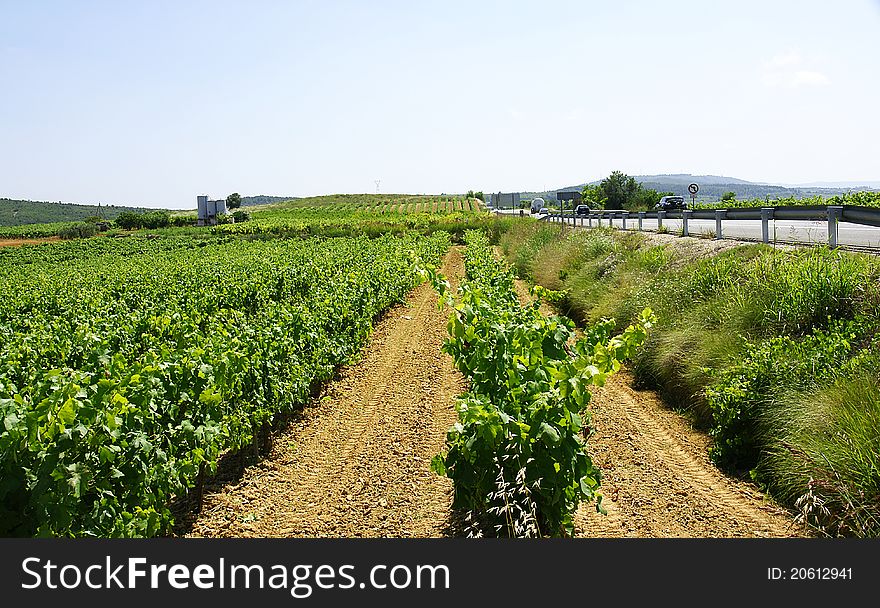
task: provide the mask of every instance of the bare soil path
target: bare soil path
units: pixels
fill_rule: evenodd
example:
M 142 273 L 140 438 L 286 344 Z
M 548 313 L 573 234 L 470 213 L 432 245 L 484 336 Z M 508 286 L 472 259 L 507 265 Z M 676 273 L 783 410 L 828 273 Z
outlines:
M 360 362 L 342 370 L 341 379 L 329 385 L 328 393 L 274 439 L 270 456 L 246 471 L 237 484 L 205 496 L 203 510 L 191 529 L 190 536 L 229 537 L 434 537 L 446 535 L 452 492 L 451 481 L 433 474 L 429 468 L 431 457 L 443 450 L 447 430 L 455 422 L 454 397 L 465 390 L 465 381 L 448 355 L 441 353 L 449 312 L 437 310 L 437 294 L 427 283 L 411 292 L 407 306 L 395 306 L 378 323 Z M 454 247 L 447 255 L 441 270 L 455 287 L 465 271 L 460 250 Z
M 792 516 L 765 497 L 754 484 L 726 476 L 708 459 L 709 438 L 705 434 L 695 431 L 685 418 L 664 406 L 653 392 L 632 389 L 633 379 L 629 373 L 623 371 L 611 377 L 604 387 L 595 389 L 591 405 L 592 423 L 596 431 L 588 441 L 588 451 L 603 474 L 602 489 L 607 516 L 597 513 L 594 505 L 582 505 L 575 518 L 578 537 L 724 537 L 786 537 L 803 535 L 803 530 L 794 524 Z
M 24 238 L 20 239 L 16 238 L 12 239 L 4 239 L 0 238 L 0 247 L 16 247 L 24 245 L 40 244 L 60 241 L 60 237 L 35 238 L 27 239 Z

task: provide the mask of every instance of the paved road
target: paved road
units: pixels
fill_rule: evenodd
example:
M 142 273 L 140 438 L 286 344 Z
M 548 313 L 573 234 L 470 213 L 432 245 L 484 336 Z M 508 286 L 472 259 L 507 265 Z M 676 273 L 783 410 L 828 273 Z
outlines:
M 816 244 L 827 243 L 828 239 L 827 221 L 820 221 L 769 220 L 769 242 Z M 880 228 L 842 222 L 838 226 L 838 244 L 851 247 L 880 249 Z M 757 241 L 761 241 L 761 222 L 757 220 L 724 220 L 722 224 L 722 238 Z M 691 219 L 688 223 L 690 235 L 714 234 L 716 225 L 714 220 Z M 665 218 L 662 225 L 672 233 L 681 232 L 682 223 L 680 219 Z M 586 217 L 566 218 L 566 224 L 588 227 L 589 223 Z M 657 219 L 644 218 L 643 230 L 657 231 Z M 627 222 L 627 229 L 638 230 L 638 218 L 630 218 Z M 612 224 L 619 229 L 623 227 L 622 219 L 615 219 Z M 503 210 L 505 215 L 518 215 L 518 210 Z M 608 226 L 608 220 L 604 219 L 601 225 Z M 593 226 L 597 226 L 597 221 L 593 219 Z

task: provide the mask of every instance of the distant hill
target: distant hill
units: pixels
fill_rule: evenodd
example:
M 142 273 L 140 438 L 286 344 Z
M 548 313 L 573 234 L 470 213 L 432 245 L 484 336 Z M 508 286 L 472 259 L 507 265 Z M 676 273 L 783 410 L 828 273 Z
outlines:
M 840 181 L 836 182 L 813 182 L 805 184 L 793 185 L 790 187 L 808 187 L 831 188 L 847 188 L 863 190 L 866 189 L 880 189 L 880 181 Z M 785 186 L 789 186 L 786 184 L 779 184 Z
M 701 186 L 738 184 L 739 185 L 755 185 L 751 182 L 737 178 L 711 175 L 701 175 L 697 176 L 689 174 L 660 174 L 662 175 L 642 176 L 635 176 L 637 180 L 644 182 L 645 181 L 661 184 L 679 185 L 684 184 L 686 186 L 691 183 L 698 182 Z
M 124 211 L 144 212 L 150 209 L 111 205 L 82 205 L 71 203 L 64 203 L 18 200 L 0 198 L 0 226 L 11 226 L 83 220 L 88 217 L 97 216 L 112 220 Z
M 822 187 L 821 183 L 787 186 L 757 183 L 731 177 L 707 175 L 674 174 L 632 176 L 645 187 L 659 191 L 667 191 L 690 198 L 687 187 L 691 183 L 697 183 L 700 188 L 697 198 L 698 201 L 716 201 L 726 192 L 733 191 L 738 199 L 773 198 L 795 197 L 800 198 L 819 196 L 828 197 L 854 191 L 877 190 L 873 185 L 880 182 L 866 182 L 864 186 L 839 185 L 835 187 Z M 573 191 L 582 189 L 585 184 L 561 188 L 557 191 Z M 556 190 L 542 194 L 555 198 Z M 598 184 L 600 180 L 595 180 L 591 185 Z

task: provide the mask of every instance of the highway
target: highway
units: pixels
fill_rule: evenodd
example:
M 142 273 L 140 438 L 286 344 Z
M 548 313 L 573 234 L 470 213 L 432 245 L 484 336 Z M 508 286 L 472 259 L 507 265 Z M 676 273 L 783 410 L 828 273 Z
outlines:
M 769 243 L 828 244 L 828 228 L 827 221 L 809 221 L 775 220 L 770 219 L 769 224 Z M 838 227 L 838 245 L 846 247 L 880 249 L 880 228 L 845 222 L 839 222 Z M 722 235 L 724 239 L 751 241 L 762 241 L 761 222 L 757 220 L 722 220 Z M 690 236 L 700 237 L 709 234 L 714 236 L 716 225 L 714 220 L 689 219 L 688 223 Z M 671 233 L 680 233 L 682 228 L 682 220 L 665 218 L 662 226 Z M 577 216 L 574 218 L 566 217 L 566 224 L 581 227 L 589 227 L 589 220 L 584 216 Z M 649 231 L 657 231 L 657 219 L 645 218 L 643 222 L 643 229 Z M 630 217 L 627 221 L 627 230 L 638 230 L 638 217 Z M 518 215 L 520 210 L 500 210 L 503 215 Z M 623 220 L 614 218 L 613 225 L 617 228 L 623 229 Z M 606 227 L 610 221 L 604 218 L 601 223 Z M 593 227 L 598 225 L 597 219 L 593 219 Z

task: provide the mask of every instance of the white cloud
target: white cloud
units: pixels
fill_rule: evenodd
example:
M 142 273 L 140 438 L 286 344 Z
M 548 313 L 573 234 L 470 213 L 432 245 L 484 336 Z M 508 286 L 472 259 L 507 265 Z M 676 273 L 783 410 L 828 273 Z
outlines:
M 802 63 L 802 56 L 796 51 L 789 51 L 785 53 L 778 54 L 766 63 L 765 61 L 765 67 L 770 68 L 782 68 L 799 65 Z
M 769 60 L 762 62 L 761 79 L 767 87 L 784 87 L 793 88 L 805 86 L 825 86 L 830 84 L 830 80 L 827 75 L 807 65 L 801 54 L 796 49 L 775 55 Z
M 803 85 L 812 86 L 823 86 L 831 84 L 829 78 L 823 73 L 817 71 L 807 70 L 799 70 L 793 74 L 791 81 L 791 86 L 799 86 Z

